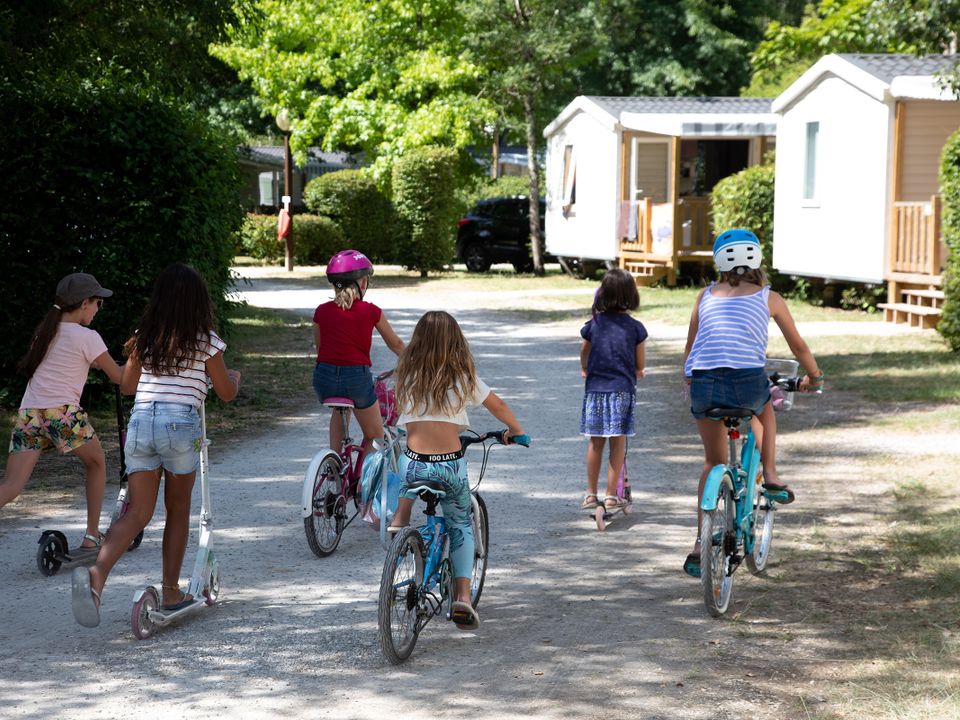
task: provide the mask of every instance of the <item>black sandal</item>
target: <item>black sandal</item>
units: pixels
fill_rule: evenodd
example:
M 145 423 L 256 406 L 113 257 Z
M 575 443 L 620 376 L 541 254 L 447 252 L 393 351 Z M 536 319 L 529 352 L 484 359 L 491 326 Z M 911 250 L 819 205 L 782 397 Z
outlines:
M 769 482 L 764 482 L 762 486 L 764 490 L 773 495 L 772 499 L 782 505 L 790 504 L 795 501 L 795 496 L 792 490 L 785 484 Z

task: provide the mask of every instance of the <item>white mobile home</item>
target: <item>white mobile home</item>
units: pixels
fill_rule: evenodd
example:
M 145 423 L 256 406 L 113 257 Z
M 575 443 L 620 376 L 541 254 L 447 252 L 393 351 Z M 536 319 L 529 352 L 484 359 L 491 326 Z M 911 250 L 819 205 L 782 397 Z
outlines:
M 711 262 L 710 192 L 718 180 L 760 162 L 773 143 L 777 117 L 770 110 L 770 99 L 709 97 L 684 98 L 662 97 L 608 97 L 580 96 L 570 103 L 544 131 L 547 141 L 546 250 L 559 257 L 618 263 L 644 282 L 665 277 L 672 284 L 682 262 Z
M 905 319 L 919 325 L 934 325 L 939 314 L 941 271 L 946 252 L 939 231 L 938 167 L 940 154 L 947 137 L 960 126 L 960 103 L 937 86 L 935 73 L 955 63 L 955 56 L 929 56 L 841 54 L 825 56 L 775 99 L 772 106 L 778 117 L 773 266 L 780 272 L 829 280 L 889 285 L 888 319 Z

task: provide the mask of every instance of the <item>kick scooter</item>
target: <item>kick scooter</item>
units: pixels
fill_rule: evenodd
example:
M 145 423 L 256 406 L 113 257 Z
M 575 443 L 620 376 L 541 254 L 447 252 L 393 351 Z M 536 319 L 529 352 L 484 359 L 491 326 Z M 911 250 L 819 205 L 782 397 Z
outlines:
M 199 407 L 201 423 L 200 476 L 201 502 L 198 549 L 192 575 L 186 593 L 193 596 L 193 600 L 175 609 L 164 610 L 161 605 L 161 593 L 153 586 L 135 591 L 131 616 L 131 625 L 134 636 L 138 639 L 146 639 L 159 629 L 206 606 L 215 605 L 220 589 L 220 580 L 218 564 L 212 549 L 212 520 L 208 471 L 208 444 L 204 404 Z
M 589 513 L 594 516 L 598 531 L 604 531 L 609 523 L 613 521 L 617 516 L 626 516 L 631 512 L 632 506 L 632 496 L 626 469 L 626 451 L 625 449 L 624 461 L 619 474 L 617 486 L 617 497 L 626 500 L 626 504 L 613 508 L 606 507 L 602 502 L 594 509 Z
M 100 550 L 99 544 L 88 548 L 78 546 L 70 550 L 66 535 L 60 530 L 43 530 L 38 541 L 39 546 L 36 557 L 38 568 L 43 575 L 52 576 L 59 572 L 62 568 L 69 569 L 80 565 L 94 563 Z M 120 489 L 113 514 L 111 518 L 111 524 L 125 513 L 128 505 L 127 498 L 128 493 L 124 451 L 126 422 L 119 385 L 114 385 L 120 456 Z M 142 530 L 130 544 L 128 551 L 136 549 L 141 543 L 143 536 Z

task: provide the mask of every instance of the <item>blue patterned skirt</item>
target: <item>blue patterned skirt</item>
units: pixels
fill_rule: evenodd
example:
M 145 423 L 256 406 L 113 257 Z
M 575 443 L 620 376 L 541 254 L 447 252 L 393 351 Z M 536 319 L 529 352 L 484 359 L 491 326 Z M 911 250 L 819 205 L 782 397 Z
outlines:
M 634 422 L 635 393 L 627 392 L 585 392 L 583 402 L 580 431 L 582 435 L 606 437 L 619 436 L 635 436 Z

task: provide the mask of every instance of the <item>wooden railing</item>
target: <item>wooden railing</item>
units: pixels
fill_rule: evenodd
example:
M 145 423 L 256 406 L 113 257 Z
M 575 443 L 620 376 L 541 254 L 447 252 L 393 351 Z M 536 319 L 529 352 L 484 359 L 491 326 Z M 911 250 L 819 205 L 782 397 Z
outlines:
M 711 208 L 711 201 L 709 197 L 681 197 L 679 201 L 676 218 L 677 227 L 674 234 L 678 239 L 676 250 L 682 255 L 695 252 L 712 251 Z M 690 223 L 688 232 L 683 231 L 686 222 Z
M 650 224 L 652 202 L 648 197 L 638 202 L 637 211 L 638 216 L 637 221 L 637 239 L 632 241 L 625 239 L 621 239 L 621 250 L 632 252 L 637 252 L 648 253 L 652 251 L 652 236 Z
M 927 275 L 939 275 L 941 271 L 941 202 L 939 196 L 933 195 L 930 202 L 894 202 L 893 215 L 893 239 L 890 256 L 890 271 L 897 273 L 909 273 Z

